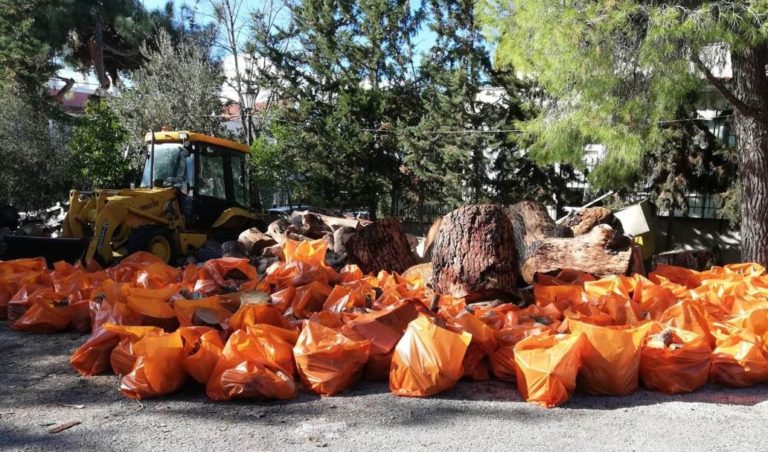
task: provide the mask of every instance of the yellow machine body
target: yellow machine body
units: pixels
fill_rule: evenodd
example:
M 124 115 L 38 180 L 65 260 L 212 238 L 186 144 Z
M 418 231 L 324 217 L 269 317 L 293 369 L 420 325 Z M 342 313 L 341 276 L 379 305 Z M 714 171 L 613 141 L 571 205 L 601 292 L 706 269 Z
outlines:
M 150 237 L 145 248 L 168 262 L 174 254 L 188 255 L 199 249 L 210 236 L 221 236 L 222 231 L 239 232 L 263 218 L 242 206 L 221 207 L 222 212 L 208 228 L 188 224 L 179 202 L 187 197 L 199 203 L 199 209 L 206 209 L 205 201 L 198 201 L 194 193 L 183 193 L 176 187 L 155 187 L 151 188 L 121 189 L 113 190 L 104 189 L 87 192 L 73 190 L 70 194 L 70 208 L 65 218 L 61 236 L 65 238 L 86 238 L 90 241 L 83 257 L 86 261 L 95 258 L 104 263 L 110 263 L 115 257 L 126 253 L 126 245 L 140 228 L 149 226 L 160 232 L 156 237 Z M 156 143 L 176 143 L 195 150 L 189 143 L 214 146 L 224 152 L 248 153 L 248 147 L 238 143 L 197 133 L 180 131 L 174 132 L 161 131 L 145 137 L 153 152 Z M 248 192 L 245 176 L 226 184 L 244 184 L 236 188 Z

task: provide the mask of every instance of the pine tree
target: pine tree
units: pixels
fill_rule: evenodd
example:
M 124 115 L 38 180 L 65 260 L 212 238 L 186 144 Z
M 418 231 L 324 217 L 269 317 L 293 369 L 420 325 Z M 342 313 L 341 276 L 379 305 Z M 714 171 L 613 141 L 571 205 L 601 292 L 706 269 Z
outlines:
M 409 2 L 390 0 L 342 1 L 294 0 L 287 3 L 291 19 L 287 28 L 275 29 L 257 18 L 252 52 L 268 62 L 258 75 L 258 83 L 272 90 L 282 107 L 272 120 L 293 128 L 294 144 L 293 152 L 297 157 L 297 171 L 314 196 L 310 201 L 341 208 L 366 209 L 374 216 L 378 213 L 392 213 L 398 204 L 404 176 L 400 169 L 403 158 L 402 146 L 392 127 L 415 122 L 411 107 L 413 88 L 411 60 L 413 54 L 411 40 L 418 27 L 419 17 L 410 10 Z
M 554 0 L 530 0 L 512 3 L 483 0 L 480 7 L 487 31 L 497 45 L 497 60 L 500 65 L 509 64 L 537 78 L 550 97 L 543 112 L 524 126 L 534 143 L 532 149 L 538 158 L 548 161 L 579 161 L 585 144 L 602 143 L 608 150 L 606 158 L 593 174 L 593 182 L 604 187 L 622 187 L 642 177 L 640 163 L 645 152 L 664 143 L 663 121 L 672 119 L 688 93 L 712 86 L 733 109 L 733 123 L 737 141 L 739 174 L 742 186 L 741 225 L 743 259 L 768 265 L 768 138 L 768 93 L 765 69 L 768 58 L 768 30 L 763 26 L 768 16 L 768 4 L 759 0 L 727 1 L 654 2 L 624 0 L 599 2 L 582 2 Z M 729 81 L 715 74 L 728 66 L 733 74 Z
M 409 152 L 406 159 L 413 176 L 413 183 L 418 206 L 436 199 L 450 206 L 471 202 L 513 203 L 523 199 L 535 199 L 551 205 L 564 204 L 565 180 L 553 167 L 539 167 L 525 156 L 525 144 L 516 133 L 516 122 L 529 118 L 533 86 L 516 78 L 511 70 L 497 70 L 492 67 L 488 44 L 480 33 L 472 0 L 436 0 L 427 2 L 428 26 L 435 35 L 435 43 L 423 60 L 420 69 L 423 111 L 418 126 L 407 132 Z

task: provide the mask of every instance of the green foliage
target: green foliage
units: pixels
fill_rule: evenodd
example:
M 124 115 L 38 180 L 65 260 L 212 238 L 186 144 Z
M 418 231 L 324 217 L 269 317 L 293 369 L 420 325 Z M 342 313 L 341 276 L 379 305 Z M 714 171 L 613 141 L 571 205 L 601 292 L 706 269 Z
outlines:
M 727 43 L 734 47 L 765 39 L 763 30 L 753 36 L 744 32 L 751 27 L 748 9 L 766 9 L 764 2 L 694 2 L 694 6 L 659 4 L 638 1 L 582 2 L 562 2 L 554 0 L 540 0 L 511 3 L 483 0 L 478 7 L 488 35 L 498 45 L 496 57 L 500 65 L 511 65 L 536 77 L 548 96 L 541 113 L 533 120 L 518 124 L 532 141 L 532 155 L 542 161 L 565 161 L 579 165 L 584 144 L 603 143 L 608 150 L 605 160 L 591 175 L 593 182 L 602 187 L 622 187 L 639 179 L 642 158 L 646 150 L 663 147 L 667 134 L 662 131 L 661 122 L 675 117 L 676 111 L 690 93 L 701 89 L 706 81 L 693 69 L 692 55 L 719 56 L 713 46 Z
M 706 194 L 718 194 L 727 192 L 736 183 L 736 156 L 734 150 L 723 145 L 709 130 L 702 121 L 682 121 L 668 124 L 661 129 L 661 145 L 648 150 L 643 159 L 641 173 L 646 175 L 645 188 L 652 195 L 652 199 L 661 212 L 667 212 L 677 208 L 687 212 L 688 207 L 686 195 L 696 192 Z M 727 215 L 735 220 L 730 210 L 726 209 Z
M 19 84 L 15 89 L 20 87 L 37 93 L 41 91 L 41 85 L 53 71 L 55 67 L 49 59 L 50 48 L 46 42 L 36 36 L 35 19 L 34 15 L 36 8 L 41 5 L 43 1 L 13 0 L 0 0 L 0 85 Z
M 296 0 L 287 3 L 290 19 L 286 27 L 273 27 L 266 18 L 257 16 L 251 51 L 268 62 L 256 75 L 258 85 L 271 90 L 284 107 L 277 112 L 277 118 L 291 133 L 281 133 L 289 139 L 291 154 L 297 156 L 294 179 L 299 181 L 314 202 L 340 208 L 367 209 L 372 213 L 395 213 L 404 180 L 401 170 L 403 151 L 398 135 L 389 131 L 394 127 L 414 124 L 416 120 L 410 105 L 413 101 L 414 85 L 410 64 L 413 53 L 411 39 L 417 31 L 419 16 L 412 12 L 408 3 L 391 0 L 348 1 Z
M 69 141 L 69 146 L 72 152 L 73 168 L 76 174 L 76 185 L 81 188 L 118 188 L 127 187 L 135 175 L 131 168 L 129 160 L 124 157 L 124 150 L 126 145 L 127 133 L 119 124 L 117 116 L 109 107 L 104 98 L 88 102 L 84 115 L 79 118 Z
M 220 69 L 210 63 L 206 50 L 193 43 L 183 41 L 175 47 L 169 35 L 161 33 L 154 44 L 157 50 L 146 47 L 142 51 L 146 56 L 146 63 L 132 74 L 130 87 L 126 87 L 119 96 L 108 98 L 109 106 L 116 113 L 120 124 L 127 132 L 134 150 L 139 149 L 142 145 L 144 135 L 150 130 L 161 130 L 164 126 L 177 130 L 190 130 L 214 134 L 221 129 L 221 103 L 218 95 L 223 79 Z
M 10 204 L 23 211 L 48 207 L 55 202 L 67 199 L 67 194 L 71 186 L 69 153 L 65 143 L 65 128 L 61 122 L 49 122 L 50 114 L 34 95 L 29 94 L 22 88 L 12 83 L 0 84 L 0 151 L 3 163 L 0 167 L 0 204 Z

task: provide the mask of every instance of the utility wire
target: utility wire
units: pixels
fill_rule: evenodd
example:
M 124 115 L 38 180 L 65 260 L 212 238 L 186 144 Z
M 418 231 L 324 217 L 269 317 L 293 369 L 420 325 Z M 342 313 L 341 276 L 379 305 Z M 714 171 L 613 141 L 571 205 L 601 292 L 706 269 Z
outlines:
M 428 134 L 432 135 L 437 134 L 486 134 L 509 133 L 524 133 L 524 131 L 519 129 L 451 129 L 423 130 L 418 132 L 421 134 Z M 689 122 L 710 121 L 720 119 L 724 119 L 732 117 L 734 115 L 722 115 L 709 118 L 689 118 L 669 120 L 660 120 L 655 123 L 661 125 L 665 124 Z M 306 126 L 306 123 L 279 118 L 271 117 L 261 114 L 250 113 L 243 115 L 247 117 L 264 119 L 302 126 Z M 373 129 L 375 128 L 362 128 L 361 131 L 373 132 L 383 134 L 388 134 L 395 133 L 396 130 L 385 128 Z M 241 115 L 207 115 L 210 117 L 215 117 L 226 118 L 235 121 L 240 120 Z

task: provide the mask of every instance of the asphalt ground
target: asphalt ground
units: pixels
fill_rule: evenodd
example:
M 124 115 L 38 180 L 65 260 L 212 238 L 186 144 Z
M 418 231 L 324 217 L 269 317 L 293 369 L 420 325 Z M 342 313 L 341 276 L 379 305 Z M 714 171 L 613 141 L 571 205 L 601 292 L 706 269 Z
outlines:
M 460 382 L 454 389 L 427 399 L 400 398 L 391 394 L 385 383 L 361 383 L 337 396 L 321 397 L 302 391 L 298 399 L 283 401 L 212 402 L 205 397 L 203 387 L 189 383 L 182 391 L 166 397 L 139 402 L 123 397 L 118 390 L 119 379 L 114 374 L 83 379 L 67 363 L 70 355 L 87 337 L 79 334 L 36 335 L 12 332 L 5 321 L 0 326 L 0 450 L 178 451 L 209 450 L 385 450 L 589 450 L 691 450 L 768 450 L 768 384 L 737 390 L 710 385 L 690 395 L 667 396 L 642 389 L 627 397 L 594 397 L 577 393 L 563 408 L 545 409 L 521 401 L 514 385 L 502 382 Z M 47 433 L 51 427 L 69 421 L 81 422 L 57 434 Z

